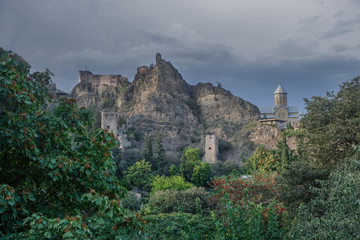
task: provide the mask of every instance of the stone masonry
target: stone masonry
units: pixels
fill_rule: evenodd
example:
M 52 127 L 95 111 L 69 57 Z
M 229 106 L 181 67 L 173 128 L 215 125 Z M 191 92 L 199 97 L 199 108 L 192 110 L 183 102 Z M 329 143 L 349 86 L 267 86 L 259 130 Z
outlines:
M 205 144 L 205 156 L 204 154 L 203 160 L 212 164 L 216 162 L 217 161 L 218 151 L 218 142 L 216 136 L 217 135 L 206 135 Z
M 115 136 L 120 143 L 120 148 L 124 149 L 126 147 L 130 146 L 131 144 L 127 139 L 125 135 L 124 134 L 124 129 L 122 128 L 118 128 L 117 125 L 118 119 L 118 115 L 114 112 L 101 112 L 101 127 L 102 129 L 106 129 L 113 133 L 114 133 Z

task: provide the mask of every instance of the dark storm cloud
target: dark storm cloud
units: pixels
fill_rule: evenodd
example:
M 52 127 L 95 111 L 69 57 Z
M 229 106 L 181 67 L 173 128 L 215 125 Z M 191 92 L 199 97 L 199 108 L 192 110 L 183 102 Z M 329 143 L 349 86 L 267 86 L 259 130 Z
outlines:
M 48 67 L 56 75 L 54 80 L 61 89 L 70 91 L 77 82 L 78 71 L 86 68 L 94 73 L 105 74 L 122 74 L 132 80 L 138 66 L 154 64 L 156 52 L 160 52 L 165 59 L 171 61 L 188 83 L 195 84 L 200 81 L 214 83 L 219 82 L 235 94 L 260 106 L 272 104 L 273 92 L 281 81 L 289 93 L 289 102 L 301 107 L 303 103 L 302 98 L 322 94 L 328 90 L 335 90 L 340 82 L 360 74 L 359 69 L 360 49 L 358 41 L 360 37 L 360 16 L 358 12 L 359 2 L 354 0 L 339 1 L 335 0 L 324 1 L 276 0 L 270 2 L 259 0 L 229 0 L 219 1 L 213 0 L 183 1 L 154 0 L 150 1 L 140 0 L 127 1 L 119 0 L 27 0 L 0 0 L 0 46 L 15 51 L 33 65 L 33 70 L 43 70 Z

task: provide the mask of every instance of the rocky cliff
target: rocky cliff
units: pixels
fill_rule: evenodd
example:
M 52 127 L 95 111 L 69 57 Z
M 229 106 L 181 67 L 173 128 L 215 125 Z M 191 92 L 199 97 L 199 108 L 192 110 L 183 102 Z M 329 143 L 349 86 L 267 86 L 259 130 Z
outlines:
M 240 160 L 240 156 L 253 150 L 250 141 L 246 136 L 243 126 L 259 118 L 259 111 L 256 106 L 240 98 L 233 95 L 228 91 L 220 87 L 216 87 L 209 83 L 200 83 L 194 86 L 188 84 L 170 62 L 163 60 L 160 54 L 156 54 L 156 65 L 139 67 L 132 83 L 120 75 L 95 75 L 87 71 L 80 72 L 79 82 L 72 91 L 73 96 L 77 99 L 79 106 L 89 107 L 98 111 L 115 111 L 120 115 L 119 126 L 126 122 L 128 127 L 133 127 L 144 136 L 155 137 L 160 132 L 163 137 L 163 142 L 169 159 L 178 159 L 182 148 L 188 146 L 204 148 L 204 134 L 215 133 L 220 140 L 219 146 L 222 159 Z M 133 142 L 137 147 L 142 148 L 143 140 Z

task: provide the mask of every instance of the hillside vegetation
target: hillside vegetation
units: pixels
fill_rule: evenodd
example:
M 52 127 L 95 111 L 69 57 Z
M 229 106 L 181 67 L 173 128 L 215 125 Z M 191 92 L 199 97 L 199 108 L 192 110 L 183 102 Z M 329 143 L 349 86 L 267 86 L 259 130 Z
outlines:
M 345 81 L 337 92 L 327 93 L 325 97 L 316 96 L 305 100 L 307 112 L 301 121 L 302 130 L 298 132 L 287 130 L 280 133 L 280 138 L 273 150 L 263 145 L 258 146 L 250 157 L 245 157 L 243 168 L 229 161 L 211 165 L 201 161 L 201 149 L 191 146 L 184 147 L 177 162 L 173 163 L 167 157 L 164 138 L 159 132 L 154 139 L 149 134 L 144 140 L 144 148 L 134 147 L 123 152 L 117 145 L 114 135 L 105 130 L 94 128 L 93 112 L 86 108 L 79 108 L 74 98 L 62 97 L 49 109 L 53 97 L 49 92 L 51 71 L 30 73 L 30 65 L 14 53 L 0 49 L 0 239 L 261 239 L 359 239 L 360 157 L 359 147 L 360 127 L 360 77 Z M 289 135 L 298 137 L 297 149 L 293 150 L 288 146 Z M 252 128 L 257 126 L 247 124 L 245 128 Z M 197 118 L 188 118 L 196 124 Z

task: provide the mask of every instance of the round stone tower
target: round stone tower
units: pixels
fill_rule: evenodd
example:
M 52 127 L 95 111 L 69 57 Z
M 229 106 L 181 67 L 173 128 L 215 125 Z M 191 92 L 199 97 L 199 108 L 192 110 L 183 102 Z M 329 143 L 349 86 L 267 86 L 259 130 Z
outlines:
M 274 94 L 274 102 L 275 107 L 286 106 L 287 106 L 287 93 L 286 91 L 280 83 L 279 85 L 275 91 Z

